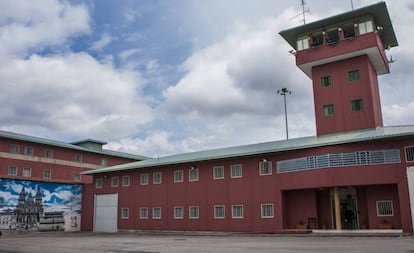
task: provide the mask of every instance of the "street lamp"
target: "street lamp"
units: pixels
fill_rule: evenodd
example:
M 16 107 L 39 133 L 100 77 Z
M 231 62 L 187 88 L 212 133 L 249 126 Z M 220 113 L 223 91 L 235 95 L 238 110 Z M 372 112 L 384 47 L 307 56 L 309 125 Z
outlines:
M 285 117 L 286 133 L 286 138 L 289 139 L 288 130 L 288 125 L 287 114 L 286 99 L 286 95 L 290 95 L 291 93 L 291 91 L 286 88 L 283 88 L 279 90 L 276 92 L 284 97 L 284 107 Z

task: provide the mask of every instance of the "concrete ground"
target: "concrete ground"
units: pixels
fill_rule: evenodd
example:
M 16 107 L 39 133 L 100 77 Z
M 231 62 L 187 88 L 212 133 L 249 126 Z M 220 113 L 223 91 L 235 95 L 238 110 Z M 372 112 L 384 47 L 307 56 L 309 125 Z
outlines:
M 36 232 L 28 234 L 4 234 L 0 239 L 0 253 L 33 253 L 56 252 L 70 253 L 75 252 L 133 253 L 178 252 L 241 252 L 284 252 L 288 253 L 309 252 L 346 252 L 350 253 L 355 252 L 414 252 L 414 236 L 396 236 L 390 237 L 386 236 L 376 237 L 325 236 L 305 235 L 298 236 L 264 235 L 183 235 L 176 234 L 172 235 L 155 235 L 131 233 L 120 233 L 104 234 L 84 232 L 74 233 L 40 233 Z

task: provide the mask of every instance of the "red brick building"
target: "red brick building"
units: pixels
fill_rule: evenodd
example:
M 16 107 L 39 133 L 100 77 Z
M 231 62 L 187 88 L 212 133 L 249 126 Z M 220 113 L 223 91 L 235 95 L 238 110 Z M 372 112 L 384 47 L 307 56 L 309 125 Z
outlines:
M 140 156 L 103 149 L 102 146 L 107 143 L 101 141 L 89 139 L 76 142 L 70 143 L 24 135 L 5 131 L 0 131 L 0 177 L 4 178 L 66 183 L 92 183 L 92 177 L 80 173 L 89 170 L 148 159 L 148 157 Z
M 376 4 L 287 30 L 280 33 L 295 50 L 297 65 L 312 79 L 314 95 L 317 132 L 316 136 L 181 154 L 125 164 L 84 172 L 93 176 L 93 184 L 86 185 L 83 197 L 82 229 L 98 231 L 139 230 L 187 230 L 254 232 L 277 232 L 294 228 L 365 229 L 392 228 L 407 232 L 413 232 L 412 211 L 409 192 L 413 191 L 414 177 L 414 126 L 383 126 L 378 87 L 377 75 L 389 73 L 389 64 L 384 49 L 398 45 L 385 3 Z M 121 185 L 116 182 L 128 178 L 129 184 Z

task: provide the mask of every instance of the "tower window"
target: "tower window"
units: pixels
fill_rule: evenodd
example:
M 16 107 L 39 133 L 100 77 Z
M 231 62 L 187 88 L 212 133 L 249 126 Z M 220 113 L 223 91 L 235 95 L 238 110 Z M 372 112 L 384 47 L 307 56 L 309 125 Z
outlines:
M 339 39 L 338 29 L 336 26 L 335 28 L 329 29 L 327 32 L 327 38 L 326 38 L 328 46 L 330 44 L 335 44 Z
M 355 37 L 355 33 L 354 24 L 352 23 L 348 23 L 343 26 L 343 30 L 344 38 L 350 38 Z
M 306 49 L 310 48 L 309 47 L 309 42 L 308 37 L 300 37 L 302 38 L 298 38 L 297 43 L 297 49 L 298 51 Z
M 317 32 L 319 33 L 312 34 L 312 39 L 311 46 L 313 47 L 317 47 L 323 44 L 323 36 L 322 32 Z
M 335 111 L 334 113 L 334 105 L 332 104 L 326 104 L 328 105 L 323 105 L 323 115 L 325 116 L 329 116 L 334 115 Z
M 350 82 L 360 80 L 360 71 L 358 70 L 351 70 L 353 71 L 348 71 L 348 79 Z
M 363 22 L 359 23 L 358 27 L 359 31 L 359 33 L 360 35 L 372 32 L 374 31 L 373 27 L 373 23 L 372 20 L 370 20 Z
M 324 76 L 320 78 L 320 86 L 323 87 L 328 87 L 332 85 L 332 80 L 331 76 Z
M 355 99 L 357 100 L 352 100 L 351 103 L 352 111 L 359 111 L 363 110 L 363 100 L 361 99 Z

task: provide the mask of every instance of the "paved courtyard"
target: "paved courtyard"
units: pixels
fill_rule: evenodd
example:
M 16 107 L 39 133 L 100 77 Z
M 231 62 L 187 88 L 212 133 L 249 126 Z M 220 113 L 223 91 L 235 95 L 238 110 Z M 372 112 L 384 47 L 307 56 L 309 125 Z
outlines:
M 102 234 L 86 233 L 40 233 L 21 235 L 4 235 L 0 240 L 0 252 L 5 253 L 23 252 L 32 253 L 55 252 L 90 252 L 123 253 L 188 252 L 277 252 L 295 253 L 302 252 L 351 252 L 414 252 L 414 237 L 410 236 L 400 237 L 344 237 L 288 236 L 230 235 L 217 236 L 207 235 L 202 236 L 158 235 L 141 235 L 129 233 Z

